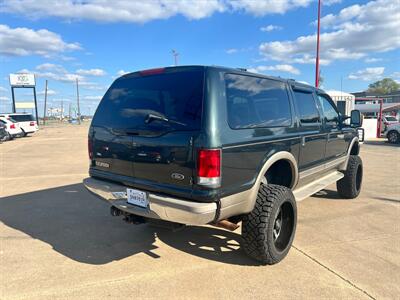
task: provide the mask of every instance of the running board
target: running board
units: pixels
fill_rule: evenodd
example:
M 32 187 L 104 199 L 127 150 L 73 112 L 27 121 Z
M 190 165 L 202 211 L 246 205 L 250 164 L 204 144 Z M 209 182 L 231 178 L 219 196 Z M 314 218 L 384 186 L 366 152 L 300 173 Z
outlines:
M 300 201 L 314 194 L 328 186 L 333 183 L 334 183 L 344 177 L 344 173 L 337 171 L 333 171 L 327 175 L 316 180 L 300 188 L 293 191 L 296 201 Z

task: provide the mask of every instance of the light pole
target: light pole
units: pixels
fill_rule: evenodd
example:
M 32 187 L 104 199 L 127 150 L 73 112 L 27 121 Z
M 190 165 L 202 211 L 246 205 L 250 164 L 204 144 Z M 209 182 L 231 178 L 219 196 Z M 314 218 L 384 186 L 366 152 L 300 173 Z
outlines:
M 79 87 L 78 78 L 76 78 L 76 87 L 77 103 L 77 107 L 78 113 L 77 111 L 78 121 L 79 126 L 81 123 L 80 109 L 79 96 Z
M 317 38 L 317 44 L 316 57 L 316 61 L 315 80 L 315 87 L 319 88 L 319 60 L 320 42 L 320 20 L 321 4 L 321 0 L 318 0 L 318 13 Z
M 174 50 L 172 50 L 172 54 L 174 57 L 174 65 L 177 66 L 178 64 L 178 59 L 179 53 Z
M 46 80 L 45 83 L 45 92 L 44 107 L 43 121 L 43 125 L 45 125 L 46 119 L 47 100 L 48 84 L 48 80 Z

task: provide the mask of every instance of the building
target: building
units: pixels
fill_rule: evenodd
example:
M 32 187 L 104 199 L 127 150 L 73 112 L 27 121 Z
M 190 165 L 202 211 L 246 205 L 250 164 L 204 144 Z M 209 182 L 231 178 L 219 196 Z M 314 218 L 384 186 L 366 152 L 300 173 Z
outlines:
M 376 93 L 372 93 L 367 91 L 361 92 L 357 92 L 351 94 L 357 98 L 371 98 L 371 99 L 375 98 L 379 98 L 383 99 L 383 103 L 400 103 L 400 90 L 399 90 L 387 95 L 381 95 Z M 363 102 L 357 102 L 361 104 Z
M 355 96 L 351 94 L 344 92 L 340 91 L 331 90 L 326 92 L 332 99 L 335 102 L 337 107 L 339 111 L 342 115 L 346 115 L 350 116 L 351 110 L 353 110 L 355 106 Z
M 359 110 L 365 117 L 370 118 L 378 118 L 380 109 L 380 105 L 377 103 L 366 103 L 361 100 L 362 101 L 357 101 L 355 108 Z M 398 103 L 383 103 L 382 108 L 382 115 L 387 115 L 394 116 L 398 118 L 400 111 L 400 102 Z

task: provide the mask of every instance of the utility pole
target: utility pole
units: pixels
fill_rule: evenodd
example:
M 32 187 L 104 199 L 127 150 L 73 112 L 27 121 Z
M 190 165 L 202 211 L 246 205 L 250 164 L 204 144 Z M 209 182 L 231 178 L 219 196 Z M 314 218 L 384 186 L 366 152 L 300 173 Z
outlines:
M 64 109 L 63 104 L 63 100 L 61 100 L 61 110 L 60 121 L 62 122 L 63 121 Z
M 174 58 L 174 65 L 177 66 L 178 64 L 178 59 L 179 53 L 177 52 L 173 49 L 172 52 L 172 54 Z
M 69 118 L 68 116 L 69 120 L 71 120 L 71 112 L 72 114 L 71 107 L 71 103 L 69 103 L 69 116 L 68 114 Z
M 48 84 L 48 80 L 46 80 L 45 83 L 45 92 L 44 107 L 43 121 L 43 125 L 45 125 L 46 119 L 47 100 Z
M 80 110 L 79 99 L 79 87 L 78 78 L 76 78 L 76 84 L 77 100 L 77 107 L 78 123 L 80 126 L 81 122 Z
M 34 85 L 33 90 L 34 98 L 35 108 L 35 112 L 37 125 L 39 125 L 39 118 L 38 114 L 37 101 L 36 91 L 36 87 Z
M 320 42 L 320 20 L 321 4 L 321 0 L 318 0 L 318 17 L 317 40 L 317 44 L 316 61 L 315 80 L 315 87 L 318 88 L 319 86 L 319 60 Z

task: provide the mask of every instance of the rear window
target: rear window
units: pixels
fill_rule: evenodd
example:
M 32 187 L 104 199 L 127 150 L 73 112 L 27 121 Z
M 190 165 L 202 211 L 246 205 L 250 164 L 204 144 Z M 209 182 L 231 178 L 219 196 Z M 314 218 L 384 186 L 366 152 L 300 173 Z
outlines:
M 3 120 L 2 118 L 1 121 L 5 124 L 7 124 L 7 121 L 12 123 L 16 123 L 18 122 L 13 119 L 14 118 L 8 117 L 6 118 L 5 116 Z
M 17 122 L 27 122 L 34 121 L 34 119 L 33 115 L 29 114 L 22 114 L 20 115 L 11 115 L 10 117 Z
M 312 93 L 305 92 L 296 90 L 294 90 L 295 98 L 299 112 L 300 117 L 300 121 L 301 123 L 306 125 L 313 124 L 320 122 L 320 119 L 318 109 L 316 105 L 316 103 Z
M 262 78 L 233 74 L 225 74 L 228 120 L 229 126 L 234 129 L 240 129 L 262 127 L 268 127 L 287 126 L 291 125 L 291 112 L 290 105 L 285 83 L 278 81 Z
M 117 79 L 104 96 L 97 110 L 93 120 L 93 125 L 119 129 L 134 129 L 150 131 L 197 130 L 200 129 L 202 107 L 204 74 L 203 70 L 193 70 L 189 71 L 175 71 L 154 75 L 142 76 L 135 74 Z M 164 118 L 164 121 L 156 118 L 149 119 L 150 114 Z

